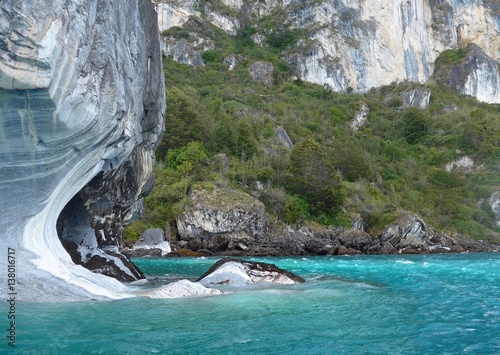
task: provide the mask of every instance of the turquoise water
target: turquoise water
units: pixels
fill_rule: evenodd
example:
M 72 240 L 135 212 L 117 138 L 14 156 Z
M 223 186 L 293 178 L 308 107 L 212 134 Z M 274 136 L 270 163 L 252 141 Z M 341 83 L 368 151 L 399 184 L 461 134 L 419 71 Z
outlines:
M 307 284 L 238 290 L 232 294 L 213 297 L 167 300 L 132 299 L 109 302 L 46 304 L 17 303 L 18 318 L 17 353 L 43 354 L 300 354 L 500 354 L 500 254 L 491 253 L 476 254 L 283 258 L 256 258 L 251 260 L 267 261 L 294 272 L 308 279 Z M 158 284 L 180 277 L 196 278 L 214 262 L 214 258 L 190 259 L 135 259 L 136 263 Z M 6 314 L 6 308 L 2 305 L 0 314 Z M 0 349 L 7 349 L 5 340 Z

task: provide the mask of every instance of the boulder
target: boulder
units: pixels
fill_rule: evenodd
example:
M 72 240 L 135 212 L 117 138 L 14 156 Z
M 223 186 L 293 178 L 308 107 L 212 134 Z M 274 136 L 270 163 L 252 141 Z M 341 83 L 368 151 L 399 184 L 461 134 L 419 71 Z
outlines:
M 230 258 L 227 257 L 218 261 L 203 275 L 197 281 L 205 286 L 220 285 L 243 286 L 253 284 L 292 284 L 305 283 L 304 279 L 290 272 L 283 270 L 272 264 L 257 262 L 253 262 Z
M 388 243 L 398 250 L 401 250 L 407 248 L 428 248 L 432 244 L 430 240 L 432 236 L 432 231 L 428 228 L 424 222 L 419 216 L 412 214 L 407 214 L 398 218 L 387 226 L 380 236 L 381 243 Z
M 267 223 L 267 219 L 264 205 L 258 200 L 243 192 L 226 188 L 215 187 L 211 191 L 204 189 L 193 190 L 184 210 L 176 219 L 178 233 L 181 239 L 188 242 L 186 247 L 193 250 L 206 249 L 217 252 L 236 249 L 245 250 L 252 244 L 257 236 L 263 234 Z
M 162 256 L 167 254 L 171 252 L 171 248 L 169 243 L 165 239 L 165 234 L 163 230 L 159 228 L 149 229 L 142 233 L 138 240 L 134 243 L 133 248 L 135 250 L 142 250 L 144 249 L 149 250 L 160 249 Z

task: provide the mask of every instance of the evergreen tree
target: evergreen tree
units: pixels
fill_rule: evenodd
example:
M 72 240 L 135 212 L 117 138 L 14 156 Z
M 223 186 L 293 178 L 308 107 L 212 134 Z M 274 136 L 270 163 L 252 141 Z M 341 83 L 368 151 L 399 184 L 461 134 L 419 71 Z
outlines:
M 202 136 L 203 125 L 198 112 L 195 107 L 193 100 L 179 89 L 174 86 L 167 91 L 167 111 L 165 129 L 165 134 L 156 154 L 157 160 L 163 160 L 168 150 L 182 147 L 191 142 L 196 141 L 200 141 Z
M 290 192 L 300 195 L 305 197 L 310 206 L 310 211 L 317 215 L 324 213 L 330 215 L 334 215 L 340 212 L 343 204 L 343 198 L 340 186 L 340 178 L 333 166 L 326 156 L 320 145 L 311 139 L 307 139 L 293 147 L 290 158 L 290 176 L 288 180 L 287 187 Z

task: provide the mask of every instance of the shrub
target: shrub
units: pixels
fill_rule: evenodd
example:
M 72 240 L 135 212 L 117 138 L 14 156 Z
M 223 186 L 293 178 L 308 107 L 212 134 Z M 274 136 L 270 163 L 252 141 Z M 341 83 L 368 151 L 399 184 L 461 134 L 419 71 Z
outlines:
M 427 132 L 427 126 L 426 121 L 423 115 L 422 111 L 415 108 L 409 108 L 404 111 L 403 117 L 404 129 L 403 133 L 405 140 L 410 144 L 415 144 L 420 142 L 426 136 Z

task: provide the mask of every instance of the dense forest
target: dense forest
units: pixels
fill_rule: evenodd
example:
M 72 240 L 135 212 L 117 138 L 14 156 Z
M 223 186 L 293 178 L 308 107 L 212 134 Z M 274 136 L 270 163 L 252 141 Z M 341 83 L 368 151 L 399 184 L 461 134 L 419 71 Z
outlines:
M 263 202 L 270 219 L 293 225 L 340 226 L 349 227 L 356 218 L 362 219 L 369 234 L 375 235 L 404 211 L 415 213 L 436 229 L 453 235 L 457 233 L 476 239 L 498 240 L 499 227 L 495 225 L 495 215 L 487 200 L 500 185 L 500 106 L 481 103 L 473 98 L 459 95 L 442 84 L 440 74 L 464 58 L 468 48 L 444 51 L 437 60 L 435 73 L 426 85 L 405 82 L 372 89 L 368 93 L 333 92 L 326 87 L 297 80 L 293 68 L 282 59 L 284 50 L 306 34 L 279 25 L 279 15 L 260 18 L 258 24 L 248 24 L 234 37 L 213 26 L 192 20 L 186 26 L 169 28 L 163 35 L 190 40 L 194 33 L 202 33 L 214 41 L 215 49 L 202 52 L 204 65 L 196 67 L 178 63 L 169 57 L 164 57 L 164 70 L 167 89 L 167 118 L 165 135 L 156 155 L 156 184 L 152 193 L 144 199 L 145 208 L 142 217 L 132 222 L 126 229 L 126 240 L 133 241 L 147 228 L 170 226 L 175 236 L 175 218 L 183 208 L 192 189 L 226 186 L 245 191 Z M 419 92 L 431 89 L 428 108 L 406 107 L 402 94 L 411 90 Z M 250 73 L 255 62 L 272 64 L 268 80 L 254 80 Z M 261 29 L 268 28 L 264 47 L 250 40 L 256 25 Z M 474 163 L 465 167 L 445 168 L 448 164 L 465 157 Z M 358 114 L 367 120 L 357 126 L 352 123 Z

